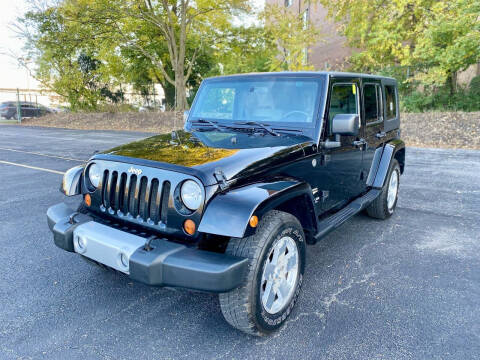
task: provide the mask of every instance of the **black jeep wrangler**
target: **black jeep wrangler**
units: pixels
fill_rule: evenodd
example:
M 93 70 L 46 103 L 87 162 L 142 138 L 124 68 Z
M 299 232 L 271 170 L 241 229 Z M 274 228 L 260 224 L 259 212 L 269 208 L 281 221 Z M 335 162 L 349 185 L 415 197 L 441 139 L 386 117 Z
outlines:
M 279 328 L 289 315 L 298 298 L 304 275 L 306 244 L 313 244 L 363 209 L 374 218 L 384 219 L 392 215 L 396 206 L 400 175 L 405 167 L 405 146 L 400 139 L 397 85 L 395 79 L 358 74 L 325 72 L 287 72 L 228 76 L 207 79 L 203 82 L 187 115 L 184 130 L 151 137 L 94 155 L 85 165 L 72 168 L 65 174 L 61 189 L 66 196 L 83 195 L 82 205 L 75 211 L 62 203 L 51 207 L 47 212 L 48 222 L 58 247 L 129 275 L 132 279 L 154 286 L 179 287 L 219 293 L 221 311 L 230 324 L 247 333 L 261 335 Z

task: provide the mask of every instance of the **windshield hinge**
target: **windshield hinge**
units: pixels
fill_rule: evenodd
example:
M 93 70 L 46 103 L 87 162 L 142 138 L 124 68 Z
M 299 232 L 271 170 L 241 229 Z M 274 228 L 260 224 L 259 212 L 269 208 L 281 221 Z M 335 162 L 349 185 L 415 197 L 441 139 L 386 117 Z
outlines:
M 331 159 L 331 155 L 327 154 L 322 154 L 321 157 L 321 166 L 326 166 L 327 164 Z
M 215 168 L 214 176 L 216 179 L 221 190 L 223 190 L 227 188 L 228 186 L 227 179 L 225 175 L 221 169 L 217 168 L 216 170 Z

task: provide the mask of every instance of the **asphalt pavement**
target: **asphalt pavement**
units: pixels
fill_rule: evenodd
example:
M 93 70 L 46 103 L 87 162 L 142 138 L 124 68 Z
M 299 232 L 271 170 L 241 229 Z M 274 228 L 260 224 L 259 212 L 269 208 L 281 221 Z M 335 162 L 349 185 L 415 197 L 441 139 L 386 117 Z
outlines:
M 286 326 L 272 336 L 257 338 L 238 332 L 223 321 L 216 295 L 150 287 L 131 281 L 125 275 L 104 271 L 85 262 L 77 255 L 60 250 L 54 244 L 44 216 L 48 207 L 65 200 L 59 189 L 63 172 L 87 159 L 95 152 L 147 136 L 143 133 L 69 130 L 0 125 L 0 321 L 0 359 L 319 359 L 479 359 L 480 350 L 480 151 L 407 148 L 406 173 L 401 178 L 399 200 L 396 213 L 386 221 L 373 220 L 363 214 L 356 216 L 316 245 L 307 247 L 307 264 L 303 292 Z M 72 204 L 80 200 L 69 198 L 67 202 Z

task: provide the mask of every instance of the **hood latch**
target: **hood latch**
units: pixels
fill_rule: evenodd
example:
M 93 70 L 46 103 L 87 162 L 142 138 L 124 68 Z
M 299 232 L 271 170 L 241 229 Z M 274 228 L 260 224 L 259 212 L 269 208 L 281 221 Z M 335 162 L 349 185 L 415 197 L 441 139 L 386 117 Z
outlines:
M 221 169 L 220 168 L 216 168 L 218 169 L 215 169 L 214 176 L 216 179 L 221 190 L 225 190 L 228 186 L 227 179 L 225 175 Z

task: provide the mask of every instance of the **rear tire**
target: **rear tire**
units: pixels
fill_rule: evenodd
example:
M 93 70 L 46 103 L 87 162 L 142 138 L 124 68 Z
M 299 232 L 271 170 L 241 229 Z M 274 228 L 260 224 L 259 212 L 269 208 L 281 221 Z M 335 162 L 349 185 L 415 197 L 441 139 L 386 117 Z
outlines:
M 221 310 L 227 322 L 236 328 L 246 333 L 258 336 L 266 334 L 276 330 L 282 326 L 290 314 L 298 298 L 303 280 L 305 264 L 305 236 L 301 225 L 297 219 L 289 213 L 273 210 L 264 215 L 259 224 L 254 235 L 243 238 L 232 238 L 229 242 L 226 250 L 227 254 L 247 258 L 249 262 L 247 272 L 242 286 L 227 293 L 219 294 Z
M 390 217 L 393 213 L 396 207 L 397 202 L 398 198 L 398 192 L 400 180 L 400 167 L 398 162 L 396 159 L 392 159 L 386 181 L 381 193 L 366 209 L 369 216 L 374 218 L 381 219 L 385 219 Z

